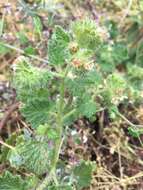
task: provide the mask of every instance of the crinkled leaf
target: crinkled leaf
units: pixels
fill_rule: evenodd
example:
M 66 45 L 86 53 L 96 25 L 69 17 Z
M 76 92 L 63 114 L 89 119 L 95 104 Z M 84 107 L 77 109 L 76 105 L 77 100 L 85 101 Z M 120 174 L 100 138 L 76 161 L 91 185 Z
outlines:
M 41 34 L 43 28 L 42 23 L 40 17 L 36 16 L 34 16 L 33 19 L 35 32 Z
M 99 57 L 97 57 L 97 59 L 99 63 L 102 70 L 107 73 L 110 73 L 114 71 L 117 65 L 119 65 L 123 63 L 129 58 L 128 53 L 128 51 L 126 45 L 127 44 L 119 43 L 118 44 L 112 45 L 109 44 L 102 47 L 102 51 L 100 53 Z
M 19 175 L 14 175 L 7 171 L 1 176 L 0 177 L 0 190 L 28 190 L 27 183 L 27 182 L 22 179 Z
M 92 175 L 95 169 L 95 163 L 86 161 L 82 161 L 79 163 L 80 164 L 76 166 L 73 171 L 73 174 L 76 180 L 77 187 L 79 190 L 86 187 L 90 186 L 92 178 Z
M 48 71 L 37 68 L 29 64 L 27 60 L 23 57 L 21 57 L 16 61 L 18 62 L 15 67 L 14 66 L 15 72 L 13 82 L 15 88 L 17 93 L 18 99 L 24 103 L 31 102 L 31 100 L 34 101 L 36 101 L 40 99 L 40 101 L 44 101 L 48 99 L 49 93 L 48 86 L 52 77 L 49 73 Z
M 67 78 L 66 82 L 66 86 L 70 93 L 74 96 L 79 96 L 84 93 L 85 89 L 85 84 L 82 82 L 84 81 L 82 81 L 78 78 L 72 79 L 74 80 L 70 79 Z
M 94 20 L 84 19 L 86 20 L 81 20 L 74 22 L 72 26 L 72 30 L 74 34 L 75 39 L 78 43 L 81 48 L 85 48 L 90 49 L 94 51 L 95 50 L 100 46 L 102 42 L 101 35 L 99 30 L 99 26 L 97 26 L 96 22 L 92 21 Z
M 24 57 L 20 57 L 17 61 L 18 62 L 17 65 L 14 66 L 15 74 L 14 73 L 14 78 L 13 82 L 16 89 L 18 93 L 19 94 L 22 90 L 29 91 L 33 90 L 34 91 L 38 89 L 46 88 L 48 83 L 49 79 L 51 79 L 51 75 L 45 70 L 40 69 L 36 67 L 35 67 L 28 63 L 28 59 L 27 61 Z
M 72 79 L 71 78 L 67 78 L 65 81 L 67 89 L 72 93 L 72 95 L 81 97 L 85 92 L 87 87 L 88 88 L 89 88 L 93 86 L 94 89 L 97 85 L 101 84 L 102 78 L 100 74 L 95 70 L 90 70 L 92 71 L 88 71 Z
M 128 73 L 128 77 L 130 84 L 131 85 L 135 88 L 134 89 L 138 90 L 142 90 L 143 88 L 143 84 L 142 80 L 143 76 L 143 68 L 140 66 L 129 64 L 127 68 L 128 70 L 127 69 Z
M 33 128 L 37 128 L 39 125 L 44 124 L 49 121 L 48 120 L 50 115 L 50 111 L 52 110 L 53 106 L 52 101 L 51 103 L 48 101 L 44 101 L 36 100 L 38 101 L 33 101 L 26 104 L 25 104 L 21 110 L 22 113 L 25 118 L 26 118 L 27 122 L 29 122 Z
M 49 139 L 47 140 L 54 140 L 58 138 L 59 138 L 59 136 L 56 130 L 54 129 L 56 128 L 53 128 L 50 126 L 46 124 L 42 125 L 39 125 L 39 126 L 36 131 L 37 134 L 40 135 L 45 136 Z
M 52 153 L 51 147 L 49 147 L 47 142 L 42 142 L 34 140 L 32 140 L 27 142 L 21 143 L 20 144 L 16 146 L 16 150 L 12 150 L 9 154 L 9 160 L 12 166 L 17 168 L 18 167 L 23 167 L 27 169 L 27 170 L 39 175 L 43 174 L 49 170 L 50 165 L 50 161 Z
M 97 106 L 95 102 L 91 101 L 86 101 L 88 102 L 83 102 L 83 103 L 79 105 L 79 112 L 82 116 L 86 116 L 88 118 L 92 117 L 97 111 Z
M 104 100 L 104 102 L 108 108 L 112 105 L 112 104 L 117 105 L 127 97 L 127 83 L 124 77 L 119 73 L 117 72 L 108 76 L 105 83 L 104 90 L 101 94 Z
M 51 64 L 57 65 L 64 64 L 67 59 L 69 59 L 70 54 L 69 52 L 68 45 L 70 41 L 70 37 L 69 37 L 68 33 L 67 33 L 59 26 L 58 25 L 55 29 L 55 30 L 50 40 L 49 39 L 48 48 L 48 55 L 50 63 Z

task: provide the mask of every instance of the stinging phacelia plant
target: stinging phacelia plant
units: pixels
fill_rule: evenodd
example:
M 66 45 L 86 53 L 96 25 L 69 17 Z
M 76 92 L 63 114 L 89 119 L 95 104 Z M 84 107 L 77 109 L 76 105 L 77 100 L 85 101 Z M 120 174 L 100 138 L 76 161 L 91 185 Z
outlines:
M 51 37 L 48 42 L 48 54 L 49 64 L 44 69 L 31 65 L 27 57 L 20 57 L 17 61 L 15 70 L 13 83 L 17 93 L 17 97 L 21 104 L 21 112 L 27 122 L 31 126 L 32 130 L 24 129 L 24 134 L 19 135 L 16 140 L 16 146 L 9 151 L 3 148 L 4 159 L 9 160 L 11 166 L 18 171 L 23 171 L 29 174 L 23 179 L 19 176 L 13 175 L 7 171 L 0 179 L 0 189 L 5 190 L 9 189 L 16 190 L 28 190 L 32 189 L 41 190 L 67 190 L 82 189 L 91 185 L 92 175 L 95 169 L 95 162 L 81 160 L 77 164 L 67 165 L 60 159 L 61 150 L 66 138 L 68 127 L 76 120 L 83 117 L 93 119 L 98 111 L 108 108 L 113 111 L 114 106 L 127 97 L 126 93 L 127 85 L 124 77 L 117 73 L 106 75 L 95 61 L 96 53 L 98 54 L 100 49 L 106 44 L 102 37 L 106 35 L 94 21 L 86 19 L 74 22 L 68 32 L 59 26 L 56 26 Z M 9 140 L 13 145 L 15 141 L 14 133 Z
M 35 175 L 37 179 L 34 187 L 36 190 L 55 189 L 63 189 L 67 190 L 74 189 L 81 189 L 90 185 L 92 177 L 92 174 L 95 168 L 95 164 L 88 161 L 81 161 L 72 167 L 68 168 L 65 165 L 65 172 L 60 175 L 61 166 L 59 157 L 67 128 L 70 125 L 77 119 L 84 116 L 90 118 L 97 112 L 98 106 L 96 103 L 93 93 L 93 89 L 100 77 L 96 75 L 96 70 L 93 59 L 97 48 L 103 43 L 97 28 L 96 23 L 87 19 L 83 21 L 78 21 L 72 24 L 71 29 L 68 33 L 61 26 L 56 26 L 52 35 L 48 42 L 48 55 L 49 63 L 46 69 L 42 69 L 31 65 L 28 59 L 24 57 L 19 58 L 16 65 L 13 82 L 17 92 L 18 99 L 21 103 L 21 112 L 33 129 L 33 133 L 31 136 L 30 132 L 26 132 L 17 139 L 15 148 L 8 153 L 7 157 L 12 167 L 14 167 L 18 170 L 23 169 Z M 30 180 L 27 179 L 24 189 L 30 188 L 29 187 Z M 11 174 L 7 173 L 3 178 L 8 178 Z M 44 180 L 40 180 L 43 174 L 46 174 Z M 20 179 L 17 184 L 19 187 Z M 14 176 L 12 178 L 16 179 Z

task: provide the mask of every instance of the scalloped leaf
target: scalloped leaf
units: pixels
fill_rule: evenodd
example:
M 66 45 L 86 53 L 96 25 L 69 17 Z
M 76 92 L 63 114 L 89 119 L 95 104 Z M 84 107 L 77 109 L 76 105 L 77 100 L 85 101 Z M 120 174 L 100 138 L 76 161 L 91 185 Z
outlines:
M 70 52 L 68 47 L 70 40 L 70 38 L 67 32 L 63 31 L 65 30 L 59 26 L 56 26 L 55 30 L 51 38 L 48 43 L 48 55 L 50 64 L 57 65 L 63 64 L 68 60 L 70 56 Z
M 46 99 L 48 96 L 48 87 L 49 81 L 52 77 L 48 71 L 35 67 L 28 63 L 28 60 L 24 57 L 19 57 L 16 61 L 17 63 L 14 68 L 15 72 L 13 82 L 15 89 L 16 87 L 17 94 L 19 99 L 24 102 L 28 102 L 32 99 L 39 99 L 37 98 L 44 99 L 42 98 Z
M 20 56 L 17 60 L 16 59 L 17 63 L 14 67 L 15 71 L 16 71 L 14 77 L 14 84 L 15 86 L 18 90 L 24 88 L 25 90 L 28 89 L 32 90 L 31 89 L 35 90 L 35 88 L 39 88 L 46 87 L 48 81 L 51 76 L 47 71 L 39 68 L 35 67 L 28 63 L 28 60 L 24 57 Z
M 74 168 L 73 173 L 74 176 L 76 181 L 77 187 L 79 190 L 83 188 L 88 187 L 90 186 L 92 179 L 92 175 L 95 170 L 95 164 L 94 162 L 86 161 L 85 162 L 84 160 L 80 162 L 79 165 L 78 165 Z
M 20 144 L 16 146 L 16 150 L 13 151 L 13 149 L 9 154 L 9 160 L 12 166 L 17 168 L 22 167 L 26 168 L 29 171 L 34 173 L 38 175 L 41 175 L 48 171 L 50 167 L 52 152 L 51 147 L 49 147 L 47 142 L 42 142 L 34 140 L 32 140 L 27 142 L 21 143 Z
M 97 104 L 91 100 L 90 101 L 84 102 L 80 104 L 79 103 L 79 108 L 78 109 L 79 113 L 83 116 L 87 116 L 85 117 L 90 118 L 97 112 Z
M 99 29 L 99 25 L 98 27 L 94 20 L 86 19 L 85 20 L 81 20 L 77 21 L 72 24 L 72 30 L 74 34 L 75 39 L 78 43 L 81 48 L 86 48 L 92 50 L 96 50 L 100 46 L 102 42 L 101 35 Z
M 26 119 L 26 121 L 30 123 L 32 127 L 33 128 L 37 128 L 39 125 L 44 124 L 50 119 L 50 112 L 54 107 L 54 103 L 44 100 L 43 101 L 39 99 L 40 100 L 33 101 L 26 104 L 25 104 L 21 110 L 21 112 Z
M 22 179 L 19 175 L 15 175 L 15 176 L 9 172 L 7 171 L 1 176 L 0 177 L 0 190 L 28 190 L 28 186 L 27 182 Z

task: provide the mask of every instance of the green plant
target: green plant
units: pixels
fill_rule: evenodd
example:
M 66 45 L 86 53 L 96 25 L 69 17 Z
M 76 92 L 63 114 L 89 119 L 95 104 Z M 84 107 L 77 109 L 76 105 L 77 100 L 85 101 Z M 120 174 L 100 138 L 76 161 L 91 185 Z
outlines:
M 93 86 L 100 81 L 100 77 L 97 73 L 94 66 L 93 61 L 94 50 L 101 45 L 100 36 L 96 30 L 96 24 L 87 20 L 75 23 L 72 25 L 71 32 L 75 35 L 71 35 L 59 26 L 56 26 L 51 38 L 48 43 L 48 49 L 49 63 L 47 69 L 40 69 L 30 64 L 28 59 L 24 57 L 19 58 L 16 65 L 13 83 L 16 89 L 18 98 L 21 103 L 21 112 L 33 129 L 34 131 L 34 137 L 23 135 L 19 136 L 16 141 L 16 146 L 12 150 L 8 152 L 7 157 L 12 167 L 16 168 L 17 170 L 22 169 L 31 172 L 39 178 L 46 172 L 45 180 L 39 181 L 39 185 L 35 188 L 38 190 L 51 189 L 74 189 L 76 188 L 81 189 L 90 185 L 95 164 L 88 161 L 83 161 L 69 169 L 65 169 L 69 172 L 64 174 L 68 181 L 61 180 L 61 177 L 56 174 L 60 166 L 60 161 L 59 157 L 66 130 L 66 126 L 71 124 L 78 118 L 85 116 L 91 118 L 98 110 L 98 106 L 95 101 L 92 89 Z M 82 37 L 88 28 L 88 26 L 93 26 L 90 28 L 91 32 L 91 36 L 85 36 L 86 41 L 89 42 L 87 46 L 80 43 L 77 39 L 76 28 L 78 28 L 78 37 Z M 90 44 L 92 39 L 94 48 L 92 49 Z M 84 172 L 80 173 L 80 166 Z M 80 26 L 82 26 L 82 30 L 80 32 Z M 87 92 L 84 91 L 88 88 Z M 94 34 L 92 38 L 92 33 Z
M 95 22 L 87 19 L 74 22 L 68 32 L 59 26 L 56 26 L 51 37 L 48 42 L 48 55 L 49 63 L 46 69 L 39 68 L 30 64 L 29 59 L 23 56 L 18 58 L 14 73 L 13 84 L 16 90 L 18 99 L 21 103 L 21 112 L 32 129 L 32 133 L 29 128 L 16 138 L 15 147 L 10 147 L 11 151 L 3 150 L 5 159 L 9 161 L 10 165 L 18 171 L 27 172 L 30 177 L 25 177 L 21 180 L 19 176 L 14 176 L 8 173 L 1 177 L 0 182 L 0 189 L 6 190 L 9 189 L 13 190 L 20 189 L 23 185 L 25 190 L 33 189 L 40 190 L 68 190 L 81 189 L 90 186 L 92 175 L 95 170 L 95 163 L 90 161 L 80 160 L 73 166 L 64 164 L 60 158 L 60 154 L 68 127 L 80 118 L 85 117 L 91 120 L 95 117 L 97 112 L 107 109 L 112 117 L 114 112 L 116 115 L 121 116 L 118 112 L 118 105 L 125 100 L 129 100 L 131 95 L 133 96 L 134 92 L 127 84 L 127 80 L 124 75 L 117 71 L 116 66 L 128 58 L 126 47 L 123 49 L 121 44 L 117 44 L 112 47 L 113 55 L 108 48 L 108 43 L 103 37 L 103 32 Z M 105 72 L 102 66 L 102 60 L 107 67 L 109 63 L 114 64 L 115 72 Z M 106 48 L 104 52 L 100 51 L 102 48 Z M 9 178 L 9 184 L 4 183 Z M 118 51 L 118 57 L 114 56 Z M 38 26 L 38 31 L 40 34 L 40 29 Z M 129 71 L 130 75 L 134 73 Z M 123 59 L 121 55 L 125 55 Z M 15 182 L 12 187 L 13 180 Z M 95 58 L 97 58 L 97 63 Z

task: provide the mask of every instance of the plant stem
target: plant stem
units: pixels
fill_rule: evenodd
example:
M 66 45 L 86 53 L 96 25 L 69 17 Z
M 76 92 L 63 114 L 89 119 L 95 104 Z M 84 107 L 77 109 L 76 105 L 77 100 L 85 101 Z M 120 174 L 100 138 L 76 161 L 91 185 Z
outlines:
M 132 6 L 133 2 L 133 0 L 128 0 L 128 5 L 125 11 L 125 13 L 122 17 L 121 21 L 120 21 L 119 25 L 120 29 L 125 19 L 128 15 Z
M 58 108 L 57 123 L 58 124 L 57 127 L 57 132 L 59 136 L 60 137 L 56 140 L 55 145 L 55 152 L 52 165 L 55 170 L 58 161 L 61 148 L 62 144 L 62 140 L 63 124 L 63 109 L 64 101 L 65 87 L 64 82 L 65 84 L 64 79 L 65 81 L 64 77 L 61 82 L 60 93 L 60 99 Z
M 14 150 L 16 149 L 12 146 L 4 142 L 0 139 L 0 144 L 12 150 Z
M 141 129 L 143 126 L 143 125 L 138 125 L 134 124 L 131 122 L 123 115 L 118 111 L 115 113 L 119 116 L 125 121 L 132 127 L 135 129 L 138 129 L 138 127 L 141 131 Z M 138 134 L 138 139 L 142 147 L 143 147 L 143 143 L 139 135 Z
M 3 33 L 4 27 L 4 21 L 6 13 L 5 9 L 4 11 L 0 25 L 0 36 L 1 38 Z
M 1 45 L 8 48 L 13 50 L 21 54 L 27 55 L 26 56 L 39 61 L 41 62 L 48 63 L 50 62 L 46 59 L 41 58 L 31 54 L 26 54 L 25 51 L 19 48 L 12 45 L 0 42 L 0 46 Z
M 52 178 L 55 179 L 56 174 L 54 173 L 56 173 L 56 169 L 57 163 L 59 159 L 60 152 L 62 145 L 63 141 L 62 137 L 63 129 L 63 114 L 64 102 L 65 86 L 65 78 L 62 78 L 60 89 L 60 98 L 58 107 L 57 120 L 57 132 L 59 136 L 59 137 L 55 142 L 55 148 L 53 158 L 51 165 L 51 170 L 49 174 L 47 175 L 43 181 L 36 190 L 44 190 L 48 185 Z M 66 73 L 65 74 L 66 76 Z M 56 182 L 57 184 L 57 181 Z
M 119 116 L 131 126 L 135 128 L 142 128 L 143 126 L 143 125 L 140 125 L 134 124 L 130 121 L 123 115 L 118 111 L 114 112 Z

